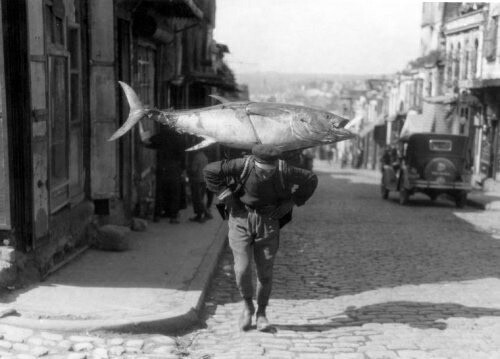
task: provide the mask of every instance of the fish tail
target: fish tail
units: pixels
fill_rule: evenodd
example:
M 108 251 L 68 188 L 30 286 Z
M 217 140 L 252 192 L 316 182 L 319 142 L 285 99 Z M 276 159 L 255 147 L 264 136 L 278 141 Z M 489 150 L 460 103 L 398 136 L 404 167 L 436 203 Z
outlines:
M 127 99 L 130 109 L 129 115 L 127 119 L 123 125 L 107 140 L 109 141 L 113 141 L 124 135 L 126 133 L 145 116 L 147 116 L 151 110 L 144 107 L 144 106 L 135 92 L 130 86 L 123 82 L 118 81 L 122 88 Z

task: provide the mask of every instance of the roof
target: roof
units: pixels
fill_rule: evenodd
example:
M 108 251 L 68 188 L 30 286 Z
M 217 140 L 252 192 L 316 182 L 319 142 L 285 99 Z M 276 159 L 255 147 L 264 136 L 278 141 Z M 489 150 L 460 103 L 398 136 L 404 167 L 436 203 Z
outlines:
M 444 95 L 442 96 L 427 97 L 422 100 L 428 103 L 439 103 L 444 104 L 453 103 L 457 102 L 457 96 L 451 95 Z
M 203 19 L 203 12 L 196 4 L 193 0 L 143 0 L 138 4 L 150 6 L 154 8 L 161 14 L 168 17 L 191 18 Z M 125 3 L 129 3 L 135 6 L 138 2 L 135 0 L 124 0 Z

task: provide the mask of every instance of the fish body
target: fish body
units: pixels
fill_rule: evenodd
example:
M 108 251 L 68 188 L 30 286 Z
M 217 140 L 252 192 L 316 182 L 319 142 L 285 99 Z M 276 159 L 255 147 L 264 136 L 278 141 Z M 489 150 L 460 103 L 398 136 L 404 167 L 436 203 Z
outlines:
M 180 110 L 176 111 L 149 109 L 144 108 L 133 89 L 123 82 L 119 82 L 124 91 L 130 106 L 130 114 L 125 124 L 112 135 L 110 140 L 115 140 L 124 134 L 140 120 L 144 117 L 151 118 L 178 131 L 202 137 L 203 141 L 189 150 L 201 148 L 214 143 L 219 143 L 230 147 L 242 149 L 249 149 L 256 144 L 272 144 L 284 151 L 294 150 L 343 141 L 356 136 L 344 127 L 350 120 L 329 112 L 308 107 L 286 104 L 244 101 L 230 102 L 218 97 L 213 96 L 224 103 L 213 106 L 190 110 Z

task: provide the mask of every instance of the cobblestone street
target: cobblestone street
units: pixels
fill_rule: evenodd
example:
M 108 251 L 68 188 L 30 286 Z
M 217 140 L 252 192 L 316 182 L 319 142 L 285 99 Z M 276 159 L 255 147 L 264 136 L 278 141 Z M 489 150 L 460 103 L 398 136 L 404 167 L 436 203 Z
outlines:
M 343 170 L 327 173 L 324 166 L 317 169 L 320 179 L 319 188 L 309 203 L 295 211 L 293 224 L 283 230 L 280 251 L 275 272 L 275 283 L 269 309 L 269 318 L 277 327 L 276 335 L 256 332 L 238 333 L 237 320 L 241 306 L 233 281 L 231 253 L 226 251 L 206 303 L 207 312 L 206 327 L 183 337 L 193 358 L 333 358 L 337 359 L 414 358 L 500 358 L 500 239 L 489 233 L 495 233 L 494 216 L 498 227 L 498 212 L 487 212 L 470 209 L 457 210 L 452 202 L 440 198 L 434 204 L 424 196 L 415 196 L 408 207 L 399 206 L 396 193 L 391 194 L 389 201 L 382 200 L 379 193 L 377 174 L 360 171 Z
M 142 335 L 107 333 L 83 333 L 61 334 L 0 327 L 0 357 L 26 359 L 39 357 L 56 358 L 184 358 L 201 359 L 232 358 L 363 359 L 400 358 L 405 359 L 436 358 L 500 358 L 500 246 L 498 212 L 469 209 L 456 210 L 453 202 L 441 198 L 433 203 L 424 196 L 414 196 L 409 206 L 399 206 L 395 192 L 385 201 L 380 198 L 377 172 L 331 169 L 320 163 L 316 168 L 320 181 L 318 190 L 306 205 L 295 210 L 293 223 L 283 229 L 268 317 L 278 330 L 275 334 L 252 331 L 245 333 L 238 332 L 237 321 L 241 307 L 232 272 L 232 256 L 228 249 L 224 252 L 207 297 L 201 326 L 175 335 Z

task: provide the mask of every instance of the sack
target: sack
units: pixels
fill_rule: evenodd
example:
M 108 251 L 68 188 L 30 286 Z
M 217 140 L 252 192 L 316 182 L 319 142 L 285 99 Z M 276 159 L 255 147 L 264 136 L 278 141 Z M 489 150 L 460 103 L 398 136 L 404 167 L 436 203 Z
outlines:
M 292 220 L 292 214 L 293 210 L 290 210 L 286 215 L 279 219 L 279 225 L 280 229 L 282 228 Z
M 223 220 L 227 220 L 229 218 L 229 214 L 225 204 L 223 203 L 218 203 L 217 202 L 216 207 L 219 213 Z

